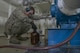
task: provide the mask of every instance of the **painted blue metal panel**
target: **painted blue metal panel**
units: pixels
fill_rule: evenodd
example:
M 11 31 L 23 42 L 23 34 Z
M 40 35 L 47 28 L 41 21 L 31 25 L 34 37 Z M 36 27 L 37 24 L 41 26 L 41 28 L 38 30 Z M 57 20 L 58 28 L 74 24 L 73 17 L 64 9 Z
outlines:
M 57 48 L 49 50 L 49 52 L 47 53 L 80 53 L 80 49 L 79 48 L 77 49 L 73 48 L 67 49 L 69 48 Z
M 73 30 L 61 29 L 48 29 L 48 44 L 51 45 L 55 45 L 62 42 L 67 38 L 69 38 L 67 37 L 71 34 L 69 33 Z
M 77 24 L 62 24 L 60 29 L 48 29 L 48 45 L 54 45 L 62 42 L 68 38 L 73 31 Z M 75 34 L 74 38 L 70 41 L 71 46 L 76 45 L 76 46 L 80 46 L 80 30 Z
M 63 27 L 65 28 L 57 29 L 48 29 L 48 45 L 51 46 L 49 45 L 54 45 L 58 44 L 62 42 L 69 37 L 72 32 L 74 29 L 69 28 L 70 27 L 67 28 Z M 69 53 L 67 52 L 72 53 L 80 53 L 80 48 L 79 50 L 80 46 L 80 30 L 75 34 L 74 38 L 72 38 L 70 42 L 70 46 L 68 46 L 68 43 L 67 43 L 61 47 L 60 48 L 50 49 L 48 53 Z M 72 48 L 69 50 L 69 52 L 67 48 Z M 66 26 L 68 25 L 63 25 Z M 72 27 L 74 28 L 74 26 Z M 78 48 L 78 49 L 77 50 L 77 48 Z
M 55 9 L 56 11 L 55 5 L 52 5 L 50 10 L 52 10 L 50 12 L 53 18 L 54 16 L 55 18 Z M 53 6 L 53 7 L 52 8 L 52 6 Z
M 61 26 L 61 29 L 73 29 L 78 25 L 76 24 L 61 24 L 60 28 Z
M 55 45 L 62 42 L 69 37 L 73 30 L 74 29 L 49 29 L 48 32 L 48 45 Z M 78 46 L 79 45 L 80 47 L 80 29 L 71 41 L 70 40 L 70 45 L 72 46 L 76 46 L 74 45 Z

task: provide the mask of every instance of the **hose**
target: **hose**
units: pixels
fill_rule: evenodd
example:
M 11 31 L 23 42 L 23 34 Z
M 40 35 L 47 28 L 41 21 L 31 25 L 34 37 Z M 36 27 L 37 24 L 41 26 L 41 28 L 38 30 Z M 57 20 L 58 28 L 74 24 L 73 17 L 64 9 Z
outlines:
M 80 27 L 80 21 L 70 36 L 64 41 L 56 45 L 44 47 L 32 47 L 32 48 L 24 46 L 16 45 L 6 45 L 0 46 L 0 48 L 14 48 L 26 50 L 26 49 L 31 50 L 45 50 L 50 49 L 57 48 L 65 44 L 73 38 L 77 32 Z

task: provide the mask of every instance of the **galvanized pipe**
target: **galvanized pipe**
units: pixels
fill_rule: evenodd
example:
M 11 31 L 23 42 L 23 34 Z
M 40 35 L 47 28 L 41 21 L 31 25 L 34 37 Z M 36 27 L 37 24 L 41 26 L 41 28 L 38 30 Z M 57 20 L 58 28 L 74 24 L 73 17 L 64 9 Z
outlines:
M 76 14 L 80 13 L 80 1 L 78 0 L 58 0 L 58 6 L 61 12 L 63 12 L 65 14 L 70 16 L 71 15 L 78 15 Z
M 75 35 L 80 27 L 80 21 L 72 33 L 69 38 L 68 38 L 64 41 L 63 42 L 56 45 L 44 47 L 34 47 L 32 48 L 24 46 L 16 45 L 6 45 L 0 46 L 0 48 L 16 48 L 26 50 L 26 49 L 31 50 L 45 50 L 50 49 L 57 48 L 65 44 L 71 40 Z
M 63 0 L 65 6 L 71 9 L 75 9 L 80 8 L 80 0 Z

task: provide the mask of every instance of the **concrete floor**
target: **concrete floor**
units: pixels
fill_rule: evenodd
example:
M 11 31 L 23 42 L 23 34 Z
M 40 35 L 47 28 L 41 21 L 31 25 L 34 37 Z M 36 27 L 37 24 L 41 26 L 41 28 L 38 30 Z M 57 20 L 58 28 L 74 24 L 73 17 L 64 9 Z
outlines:
M 12 48 L 0 48 L 0 53 L 25 53 L 25 50 L 18 49 Z M 1 37 L 0 35 L 0 46 L 3 45 L 9 45 L 10 44 L 8 39 L 5 37 Z M 24 46 L 33 47 L 33 45 L 31 45 L 30 40 L 30 39 L 26 41 L 21 41 L 21 45 Z M 43 38 L 40 37 L 41 41 L 43 42 L 42 45 L 44 44 Z M 22 35 L 25 36 L 25 35 L 26 34 Z M 30 37 L 29 35 L 28 37 Z M 32 51 L 31 53 L 33 53 Z M 41 53 L 40 51 L 39 53 Z M 42 51 L 42 53 L 43 53 L 43 52 Z
M 25 50 L 18 49 L 12 48 L 0 48 L 0 53 L 25 53 Z M 8 39 L 4 36 L 0 36 L 0 46 L 3 45 L 9 45 L 10 44 Z M 24 46 L 33 47 L 33 45 L 31 45 L 30 40 L 30 39 L 26 41 L 21 41 L 21 45 Z M 23 34 L 24 38 L 26 35 L 27 34 Z M 29 37 L 30 37 L 30 35 L 26 36 Z
M 25 53 L 25 50 L 18 49 L 12 48 L 0 48 L 0 53 Z M 3 45 L 9 44 L 8 40 L 4 37 L 0 37 L 0 46 Z M 30 45 L 31 47 L 29 40 L 25 42 L 24 40 L 21 45 L 24 45 L 29 47 Z

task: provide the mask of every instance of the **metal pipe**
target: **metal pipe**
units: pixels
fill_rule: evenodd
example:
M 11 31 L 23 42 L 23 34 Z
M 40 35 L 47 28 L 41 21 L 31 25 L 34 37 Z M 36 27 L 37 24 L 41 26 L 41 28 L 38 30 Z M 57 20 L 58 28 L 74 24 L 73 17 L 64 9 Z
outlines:
M 80 8 L 80 0 L 63 0 L 65 6 L 71 9 L 75 9 Z
M 78 0 L 58 0 L 58 6 L 60 10 L 60 11 L 67 15 L 75 15 L 79 13 L 80 13 L 80 1 Z
M 16 45 L 6 45 L 0 46 L 0 48 L 15 48 L 22 49 L 27 50 L 25 49 L 34 50 L 45 50 L 50 49 L 57 48 L 65 44 L 71 40 L 75 35 L 80 27 L 80 21 L 78 24 L 70 36 L 71 37 L 69 37 L 64 41 L 63 42 L 56 45 L 44 47 L 34 47 L 32 48 L 24 46 Z

